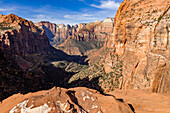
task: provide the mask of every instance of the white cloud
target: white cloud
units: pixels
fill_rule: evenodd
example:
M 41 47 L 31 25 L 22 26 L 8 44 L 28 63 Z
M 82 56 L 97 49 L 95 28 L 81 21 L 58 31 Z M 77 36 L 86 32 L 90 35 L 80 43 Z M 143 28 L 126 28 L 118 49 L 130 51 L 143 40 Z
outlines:
M 101 8 L 99 9 L 104 9 L 117 10 L 119 8 L 120 4 L 121 3 L 116 3 L 115 1 L 111 0 L 106 0 L 108 1 L 102 0 L 100 1 L 100 5 L 91 4 L 92 7 Z
M 6 8 L 0 8 L 0 12 L 5 12 L 14 11 L 15 9 L 15 7 L 8 8 L 4 7 Z
M 35 7 L 25 6 L 20 6 L 14 5 L 16 6 L 10 5 L 5 5 L 1 7 L 0 8 L 0 13 L 7 14 L 13 13 L 28 20 L 30 20 L 34 22 L 47 21 L 49 21 L 53 23 L 60 24 L 62 23 L 67 24 L 73 25 L 81 23 L 87 23 L 92 22 L 98 20 L 102 21 L 103 20 L 107 17 L 114 17 L 114 16 L 116 12 L 117 11 L 111 10 L 106 9 L 98 10 L 94 8 L 83 8 L 77 11 L 70 10 L 65 8 L 59 8 L 48 5 L 36 8 Z
M 36 23 L 42 21 L 48 21 L 52 23 L 61 24 L 61 23 L 66 24 L 74 25 L 78 23 L 75 23 L 75 22 L 71 20 L 59 19 L 59 18 L 48 15 L 49 16 L 41 14 L 39 15 L 33 15 L 32 17 L 28 18 L 25 19 L 30 20 Z
M 0 8 L 0 11 L 8 11 L 10 9 L 6 9 Z
M 93 20 L 98 19 L 92 14 L 84 13 L 86 14 L 81 13 L 83 14 L 70 15 L 64 15 L 64 18 L 68 19 L 79 20 Z

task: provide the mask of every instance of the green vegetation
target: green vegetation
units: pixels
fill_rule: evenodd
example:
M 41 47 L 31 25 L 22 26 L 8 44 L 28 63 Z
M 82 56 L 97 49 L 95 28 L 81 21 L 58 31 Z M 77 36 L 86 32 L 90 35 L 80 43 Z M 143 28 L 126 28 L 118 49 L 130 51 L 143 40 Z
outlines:
M 156 13 L 157 11 L 158 10 L 153 10 L 152 13 Z
M 10 26 L 8 23 L 0 23 L 0 30 L 5 30 L 14 29 L 11 27 Z
M 161 15 L 158 19 L 158 23 L 159 23 L 163 16 Z

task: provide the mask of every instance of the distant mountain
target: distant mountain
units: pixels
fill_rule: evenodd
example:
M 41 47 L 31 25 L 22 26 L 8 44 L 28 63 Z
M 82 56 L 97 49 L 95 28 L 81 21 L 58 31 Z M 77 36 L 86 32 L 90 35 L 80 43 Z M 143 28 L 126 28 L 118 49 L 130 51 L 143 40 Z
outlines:
M 85 55 L 88 50 L 97 49 L 103 47 L 106 37 L 112 33 L 113 32 L 114 22 L 113 18 L 107 18 L 106 20 L 99 22 L 101 21 L 92 22 L 87 24 L 81 23 L 78 25 L 72 26 L 68 25 L 66 26 L 62 24 L 58 25 L 47 22 L 42 22 L 35 24 L 37 25 L 45 30 L 48 35 L 49 39 L 51 39 L 51 44 L 58 49 L 59 49 L 71 55 Z M 49 35 L 52 34 L 54 35 Z
M 58 45 L 60 45 L 62 43 L 71 35 L 72 31 L 72 30 L 74 26 L 71 27 L 70 25 L 65 26 L 64 24 L 59 24 L 51 23 L 47 21 L 42 21 L 38 23 L 35 23 L 35 25 L 39 27 L 44 29 L 46 33 L 46 35 L 47 35 L 49 39 L 51 44 L 55 47 Z

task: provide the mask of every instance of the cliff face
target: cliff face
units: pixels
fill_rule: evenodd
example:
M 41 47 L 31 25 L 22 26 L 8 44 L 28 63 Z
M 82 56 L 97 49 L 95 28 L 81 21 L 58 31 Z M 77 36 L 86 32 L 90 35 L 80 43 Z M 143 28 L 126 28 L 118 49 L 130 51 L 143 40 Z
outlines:
M 114 53 L 122 57 L 123 65 L 123 75 L 119 88 L 124 89 L 132 88 L 133 89 L 150 89 L 154 92 L 170 92 L 170 73 L 169 69 L 170 61 L 170 47 L 169 43 L 170 43 L 169 39 L 170 29 L 169 24 L 170 26 L 170 3 L 166 0 L 152 0 L 148 1 L 144 0 L 125 0 L 120 6 L 115 17 L 114 28 L 113 36 L 109 38 L 106 43 L 105 47 L 107 47 L 111 50 L 110 53 L 111 54 Z M 106 59 L 105 68 L 109 68 L 109 72 L 111 66 L 109 65 L 113 60 L 110 54 L 106 57 Z
M 28 21 L 13 14 L 9 15 L 0 15 L 0 101 L 10 96 L 15 93 L 26 93 L 46 89 L 52 88 L 54 86 L 61 86 L 65 87 L 65 83 L 67 84 L 67 77 L 71 76 L 73 73 L 67 72 L 63 69 L 53 66 L 50 61 L 64 60 L 69 62 L 80 61 L 76 59 L 81 59 L 81 63 L 85 60 L 79 57 L 74 58 L 59 50 L 54 49 L 50 46 L 49 41 L 43 29 L 38 28 L 30 21 Z
M 13 52 L 14 53 L 23 56 L 31 53 L 35 53 L 42 52 L 46 50 L 50 47 L 49 41 L 43 29 L 40 29 L 35 26 L 31 21 L 28 21 L 13 14 L 9 14 L 11 15 L 0 15 L 0 48 L 2 49 L 7 48 Z
M 107 19 L 101 22 L 98 21 L 89 23 L 86 25 L 79 24 L 78 27 L 79 28 L 73 28 L 72 31 L 72 35 L 70 35 L 66 41 L 57 47 L 59 49 L 67 53 L 67 54 L 74 55 L 83 55 L 87 54 L 86 52 L 93 49 L 98 49 L 102 47 L 103 47 L 106 37 L 112 33 L 113 31 L 113 18 L 107 18 Z
M 46 34 L 48 37 L 52 45 L 54 45 L 56 47 L 58 45 L 59 45 L 65 41 L 71 34 L 72 30 L 70 25 L 65 26 L 64 24 L 59 24 L 51 23 L 47 21 L 41 21 L 41 22 L 34 24 L 37 26 L 44 29 L 46 33 Z
M 57 87 L 59 88 L 54 88 L 50 90 L 46 91 L 42 91 L 34 93 L 30 93 L 25 95 L 18 94 L 14 95 L 7 99 L 3 101 L 0 105 L 1 112 L 5 113 L 8 112 L 13 113 L 17 111 L 19 113 L 26 112 L 47 113 L 49 112 L 54 113 L 59 112 L 68 113 L 66 112 L 73 113 L 79 113 L 83 112 L 94 113 L 98 113 L 102 112 L 109 113 L 133 113 L 128 104 L 121 102 L 117 100 L 112 96 L 105 96 L 100 94 L 95 90 L 84 88 L 77 88 L 67 89 L 61 88 Z
M 113 22 L 114 24 L 113 18 L 107 18 L 107 19 L 101 22 L 98 21 L 89 23 L 87 24 L 83 23 L 73 26 L 68 25 L 66 26 L 62 24 L 56 24 L 44 21 L 40 22 L 41 23 L 36 23 L 36 25 L 44 29 L 47 35 L 50 40 L 51 44 L 58 49 L 59 49 L 71 55 L 84 55 L 87 50 L 89 50 L 102 47 L 107 36 L 108 35 L 110 35 L 113 31 Z
M 138 0 L 125 0 L 120 6 L 115 17 L 113 34 L 109 35 L 106 40 L 103 48 L 88 57 L 90 66 L 91 67 L 83 72 L 78 73 L 69 80 L 73 81 L 77 78 L 89 77 L 90 78 L 99 77 L 99 87 L 100 85 L 105 92 L 119 88 L 122 89 L 146 89 L 150 90 L 154 92 L 161 92 L 165 93 L 170 91 L 170 73 L 169 69 L 170 61 L 169 29 L 170 21 L 170 11 L 169 2 L 165 0 L 161 1 L 157 0 L 150 1 Z

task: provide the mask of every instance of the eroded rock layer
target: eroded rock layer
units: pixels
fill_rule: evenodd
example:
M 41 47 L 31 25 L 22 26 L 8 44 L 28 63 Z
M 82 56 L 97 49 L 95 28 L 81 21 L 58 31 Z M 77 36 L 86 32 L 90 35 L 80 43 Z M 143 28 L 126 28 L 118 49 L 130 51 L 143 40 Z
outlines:
M 169 38 L 170 22 L 170 3 L 166 0 L 158 1 L 160 0 L 152 0 L 148 1 L 144 0 L 125 0 L 120 6 L 115 17 L 114 24 L 114 29 L 113 34 L 109 35 L 106 40 L 104 47 L 99 50 L 88 56 L 90 67 L 86 70 L 75 75 L 69 80 L 73 81 L 79 78 L 88 77 L 90 78 L 99 77 L 99 86 L 101 86 L 104 91 L 111 91 L 118 88 L 123 89 L 146 89 L 150 90 L 154 92 L 160 92 L 165 93 L 170 91 L 170 69 L 169 71 L 170 63 L 170 44 Z
M 120 6 L 115 17 L 114 28 L 113 36 L 109 39 L 105 46 L 112 50 L 113 52 L 122 57 L 123 65 L 123 76 L 119 88 L 124 89 L 132 88 L 133 89 L 150 89 L 154 92 L 170 92 L 170 72 L 169 68 L 170 62 L 170 47 L 169 43 L 170 43 L 169 39 L 170 31 L 169 33 L 170 27 L 170 2 L 166 0 L 148 0 L 150 1 L 142 0 L 125 0 Z M 112 60 L 110 56 L 106 58 L 107 65 L 106 63 L 106 68 L 111 66 L 108 65 Z
M 113 31 L 113 22 L 114 24 L 113 18 L 108 18 L 103 21 L 100 22 L 100 21 L 91 22 L 87 24 L 83 23 L 73 26 L 68 25 L 66 26 L 62 24 L 54 24 L 49 22 L 45 22 L 43 21 L 39 23 L 35 24 L 38 26 L 42 28 L 46 31 L 48 37 L 51 41 L 51 44 L 58 49 L 59 49 L 71 55 L 84 55 L 87 50 L 89 50 L 103 47 L 103 45 L 107 36 L 111 34 Z
M 5 48 L 11 51 L 15 54 L 23 56 L 32 53 L 37 53 L 45 51 L 50 47 L 49 41 L 43 29 L 40 29 L 34 25 L 31 21 L 28 21 L 24 19 L 13 14 L 9 14 L 11 15 L 0 15 L 0 47 L 1 49 L 5 49 Z
M 31 21 L 26 20 L 13 14 L 8 15 L 0 15 L 0 102 L 13 94 L 19 93 L 24 93 L 33 92 L 45 89 L 49 89 L 55 86 L 66 87 L 68 86 L 68 78 L 74 74 L 71 70 L 75 67 L 84 66 L 80 64 L 88 64 L 84 62 L 85 57 L 74 56 L 70 56 L 65 53 L 50 46 L 49 41 L 43 29 L 40 29 L 34 25 Z M 61 61 L 65 61 L 67 65 L 70 63 L 74 65 L 69 68 L 69 72 L 67 72 L 63 69 L 52 64 L 51 62 Z M 77 71 L 79 69 L 73 69 Z
M 20 94 L 16 94 L 3 101 L 0 105 L 1 113 L 9 113 L 7 112 L 14 113 L 26 113 L 24 112 L 31 113 L 48 113 L 48 112 L 52 113 L 56 113 L 60 112 L 65 113 L 133 113 L 129 106 L 126 104 L 117 100 L 112 96 L 105 96 L 100 94 L 95 90 L 88 89 L 82 87 L 69 89 L 65 89 L 57 87 L 47 91 L 42 91 L 34 93 L 30 93 L 25 95 Z

